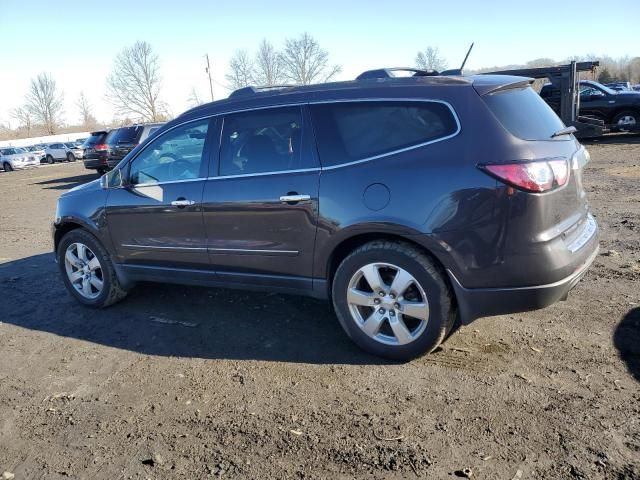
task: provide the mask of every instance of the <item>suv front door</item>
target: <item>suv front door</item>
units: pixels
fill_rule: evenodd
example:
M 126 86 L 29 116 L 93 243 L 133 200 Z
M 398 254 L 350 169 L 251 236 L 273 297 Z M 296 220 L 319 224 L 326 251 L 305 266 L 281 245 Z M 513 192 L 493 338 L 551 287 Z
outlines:
M 123 187 L 110 189 L 107 201 L 107 222 L 119 263 L 149 266 L 196 268 L 209 268 L 201 208 L 202 194 L 208 167 L 215 120 L 205 119 L 184 124 L 167 131 L 150 143 L 126 165 L 120 167 L 124 181 Z
M 272 108 L 226 115 L 222 130 L 219 161 L 215 169 L 217 176 L 209 178 L 205 186 L 203 199 L 204 219 L 210 260 L 220 279 L 227 283 L 258 284 L 268 279 L 269 284 L 284 289 L 312 289 L 313 253 L 318 212 L 319 167 L 306 111 L 301 106 Z

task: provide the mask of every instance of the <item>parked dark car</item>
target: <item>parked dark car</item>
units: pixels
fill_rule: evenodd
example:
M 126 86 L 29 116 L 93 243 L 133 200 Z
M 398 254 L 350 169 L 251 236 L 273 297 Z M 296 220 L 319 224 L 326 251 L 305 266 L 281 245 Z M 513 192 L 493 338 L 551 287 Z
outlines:
M 604 121 L 605 125 L 615 131 L 636 130 L 640 127 L 640 92 L 630 91 L 616 91 L 594 81 L 582 80 L 580 84 L 580 115 L 593 117 Z M 540 96 L 559 114 L 560 104 L 560 92 L 550 84 L 543 86 Z
M 101 175 L 105 173 L 108 169 L 107 159 L 108 153 L 108 148 L 105 142 L 107 136 L 109 132 L 105 130 L 99 131 L 91 132 L 90 137 L 86 139 L 82 146 L 83 152 L 83 161 L 85 168 L 95 170 Z
M 112 130 L 105 140 L 108 148 L 108 154 L 107 161 L 109 169 L 114 167 L 130 152 L 139 144 L 143 142 L 148 137 L 157 131 L 164 123 L 154 123 L 152 124 L 142 124 L 123 127 Z
M 483 316 L 540 309 L 566 297 L 589 267 L 598 252 L 597 224 L 590 213 L 582 183 L 582 171 L 590 156 L 523 77 L 495 76 L 449 77 L 417 72 L 418 77 L 396 78 L 371 72 L 365 80 L 263 91 L 251 88 L 239 90 L 228 99 L 196 107 L 172 121 L 128 155 L 107 175 L 60 196 L 53 229 L 55 254 L 67 289 L 82 305 L 103 308 L 122 299 L 136 281 L 153 281 L 295 293 L 330 299 L 344 331 L 363 349 L 388 358 L 409 359 L 433 350 L 460 321 L 466 323 Z
M 137 146 L 161 127 L 164 123 L 154 123 L 152 124 L 142 124 L 116 128 L 108 132 L 93 132 L 90 138 L 84 143 L 90 148 L 85 148 L 85 155 L 89 155 L 89 161 L 85 160 L 85 167 L 89 169 L 96 169 L 100 175 L 116 166 L 123 158 Z M 90 144 L 97 141 L 96 146 L 90 147 Z M 100 134 L 104 136 L 96 136 L 94 139 L 94 134 Z

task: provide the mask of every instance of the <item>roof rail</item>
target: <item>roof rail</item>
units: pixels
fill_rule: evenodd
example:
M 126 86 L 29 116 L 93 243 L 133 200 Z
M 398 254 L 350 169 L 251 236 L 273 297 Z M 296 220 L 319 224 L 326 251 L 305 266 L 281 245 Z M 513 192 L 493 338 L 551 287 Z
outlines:
M 355 80 L 388 78 L 395 78 L 396 76 L 393 72 L 413 72 L 413 76 L 417 77 L 426 76 L 439 76 L 438 72 L 434 70 L 426 70 L 407 67 L 396 67 L 392 68 L 385 68 L 366 71 L 359 75 Z
M 292 85 L 283 85 L 261 86 L 249 86 L 238 89 L 232 92 L 229 96 L 229 98 L 249 95 L 253 95 L 265 91 L 274 90 L 288 88 L 296 87 L 298 85 Z

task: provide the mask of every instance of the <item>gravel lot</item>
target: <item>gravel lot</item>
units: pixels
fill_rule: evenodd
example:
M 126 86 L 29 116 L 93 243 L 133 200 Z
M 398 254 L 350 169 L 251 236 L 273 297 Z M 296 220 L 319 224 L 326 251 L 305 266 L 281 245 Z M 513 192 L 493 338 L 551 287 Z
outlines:
M 140 285 L 123 303 L 97 313 L 79 306 L 65 291 L 50 251 L 50 225 L 59 193 L 94 178 L 77 162 L 0 175 L 0 472 L 13 472 L 16 478 L 284 478 L 457 478 L 468 467 L 477 479 L 640 479 L 640 137 L 620 136 L 587 145 L 593 157 L 584 178 L 601 230 L 601 255 L 567 301 L 538 312 L 481 319 L 457 332 L 436 353 L 406 364 L 389 363 L 360 352 L 342 332 L 327 303 L 304 298 L 177 286 Z

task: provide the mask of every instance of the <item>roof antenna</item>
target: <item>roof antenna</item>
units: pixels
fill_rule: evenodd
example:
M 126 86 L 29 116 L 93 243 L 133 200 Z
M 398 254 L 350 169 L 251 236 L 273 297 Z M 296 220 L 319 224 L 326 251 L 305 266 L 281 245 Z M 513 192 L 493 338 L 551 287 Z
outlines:
M 453 69 L 447 70 L 440 72 L 440 75 L 449 76 L 462 76 L 464 67 L 465 66 L 469 56 L 474 46 L 474 42 L 472 42 L 461 65 L 459 69 Z

